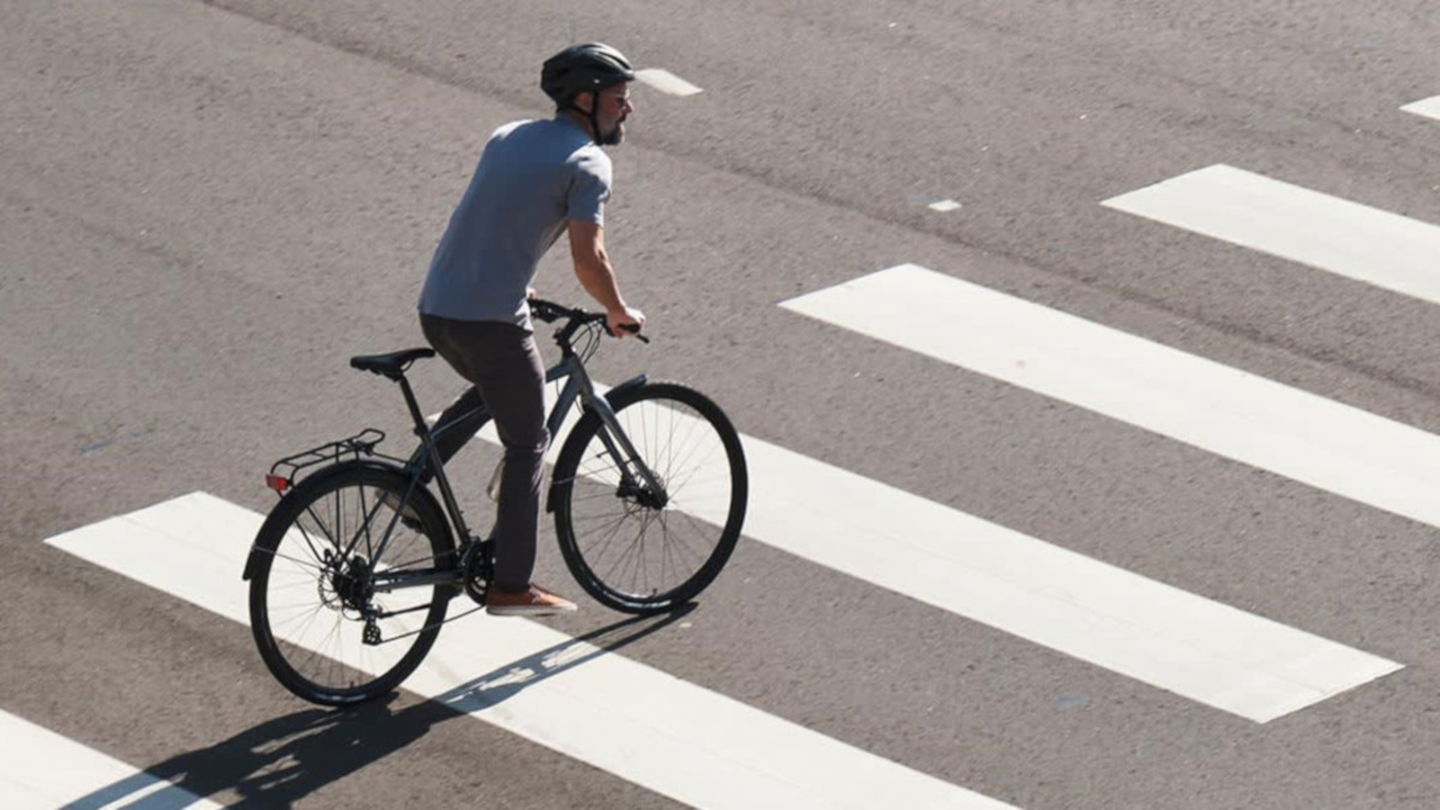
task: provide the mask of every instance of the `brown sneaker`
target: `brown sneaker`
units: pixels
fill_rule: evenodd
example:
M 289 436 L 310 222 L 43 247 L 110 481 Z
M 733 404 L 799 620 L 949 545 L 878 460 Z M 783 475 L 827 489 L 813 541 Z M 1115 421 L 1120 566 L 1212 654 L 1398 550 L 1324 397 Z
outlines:
M 544 616 L 577 611 L 576 604 L 532 584 L 527 590 L 516 592 L 502 591 L 492 586 L 488 590 L 486 596 L 486 609 L 489 614 L 499 616 L 524 616 L 529 617 Z

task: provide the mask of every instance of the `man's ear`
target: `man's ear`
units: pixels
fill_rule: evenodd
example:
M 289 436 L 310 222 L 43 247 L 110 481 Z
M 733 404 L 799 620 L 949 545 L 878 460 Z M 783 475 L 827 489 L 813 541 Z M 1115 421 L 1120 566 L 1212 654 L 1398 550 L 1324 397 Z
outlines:
M 583 112 L 588 115 L 593 111 L 595 102 L 597 95 L 595 91 L 585 91 L 576 95 L 573 100 L 573 104 Z

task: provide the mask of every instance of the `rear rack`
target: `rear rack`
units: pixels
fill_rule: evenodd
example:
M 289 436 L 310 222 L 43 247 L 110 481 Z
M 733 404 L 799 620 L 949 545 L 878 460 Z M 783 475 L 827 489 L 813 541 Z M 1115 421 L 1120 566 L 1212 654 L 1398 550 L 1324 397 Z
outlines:
M 274 463 L 265 477 L 266 485 L 280 495 L 294 485 L 298 475 L 302 470 L 321 464 L 339 462 L 344 456 L 351 455 L 356 459 L 365 456 L 374 456 L 401 464 L 407 464 L 406 460 L 379 453 L 374 449 L 387 437 L 383 431 L 373 428 L 367 428 L 360 433 L 350 437 L 326 443 L 302 452 L 280 459 Z

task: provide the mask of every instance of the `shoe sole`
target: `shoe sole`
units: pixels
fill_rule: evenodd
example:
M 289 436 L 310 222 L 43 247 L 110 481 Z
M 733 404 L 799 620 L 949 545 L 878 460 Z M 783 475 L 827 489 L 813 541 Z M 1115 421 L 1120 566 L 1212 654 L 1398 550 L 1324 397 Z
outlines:
M 572 613 L 577 611 L 578 607 L 574 604 L 566 606 L 492 606 L 485 608 L 488 614 L 496 616 L 521 616 L 530 617 L 555 615 L 563 613 Z

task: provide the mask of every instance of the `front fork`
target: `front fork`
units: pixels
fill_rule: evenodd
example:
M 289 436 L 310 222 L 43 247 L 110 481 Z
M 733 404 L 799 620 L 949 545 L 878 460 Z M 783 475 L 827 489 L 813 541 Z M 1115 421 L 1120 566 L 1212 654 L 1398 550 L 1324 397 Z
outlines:
M 645 505 L 657 509 L 663 509 L 668 503 L 668 494 L 660 478 L 639 455 L 625 431 L 620 427 L 616 413 L 605 396 L 598 396 L 588 378 L 581 373 L 581 400 L 598 415 L 602 423 L 598 434 L 609 455 L 615 462 L 620 474 L 620 488 L 622 492 L 633 494 Z M 646 380 L 644 374 L 618 385 L 608 393 L 612 395 L 622 390 L 643 385 Z

